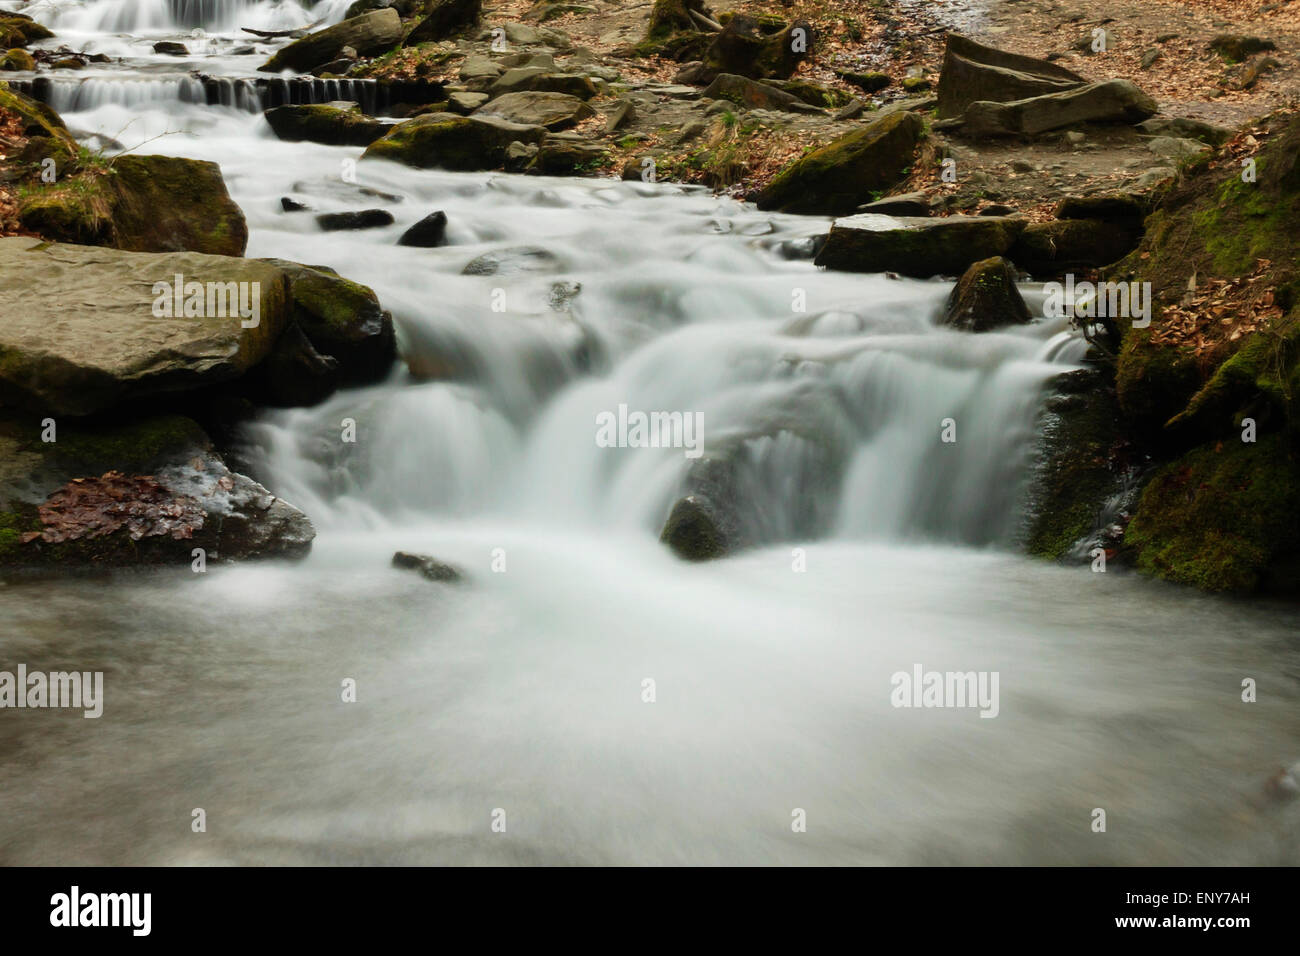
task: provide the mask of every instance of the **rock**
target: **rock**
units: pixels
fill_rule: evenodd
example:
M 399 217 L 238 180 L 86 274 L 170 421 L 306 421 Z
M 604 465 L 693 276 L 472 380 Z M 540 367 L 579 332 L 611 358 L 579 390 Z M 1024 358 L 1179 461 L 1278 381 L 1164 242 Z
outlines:
M 787 92 L 765 83 L 739 76 L 725 73 L 717 76 L 703 92 L 704 97 L 714 99 L 726 99 L 748 109 L 763 109 L 805 113 L 823 113 L 820 109 Z
M 0 71 L 19 71 L 32 72 L 36 70 L 36 62 L 30 53 L 22 49 L 15 48 L 7 51 L 0 59 Z
M 973 263 L 955 284 L 946 306 L 942 324 L 960 330 L 970 332 L 984 332 L 1008 326 L 1030 324 L 1031 317 L 1027 307 L 1017 288 L 1015 271 L 1006 259 L 997 256 Z
M 476 25 L 482 16 L 482 0 L 432 0 L 427 9 L 427 14 L 405 39 L 405 46 L 413 46 L 421 43 L 440 41 L 470 29 Z
M 487 103 L 491 97 L 486 93 L 464 91 L 466 92 L 453 92 L 449 94 L 448 100 L 451 111 L 463 115 L 470 114 Z
M 1098 219 L 1070 219 L 1027 225 L 1007 254 L 1011 259 L 1032 275 L 1044 277 L 1108 265 L 1124 257 L 1137 245 L 1141 237 L 1141 222 L 1122 228 L 1118 222 Z
M 1165 166 L 1159 166 L 1146 171 L 1138 177 L 1136 184 L 1138 189 L 1146 189 L 1166 181 L 1174 177 L 1177 173 L 1176 168 Z
M 796 160 L 780 172 L 758 195 L 759 209 L 823 215 L 838 215 L 850 212 L 872 198 L 872 193 L 889 189 L 904 175 L 904 171 L 913 161 L 917 144 L 923 131 L 923 122 L 915 113 L 899 112 L 878 120 Z
M 692 84 L 705 85 L 712 79 L 713 74 L 702 61 L 692 61 L 683 65 L 673 76 L 673 84 Z
M 0 306 L 0 401 L 46 414 L 87 415 L 130 401 L 237 379 L 268 356 L 290 318 L 290 302 L 283 273 L 265 262 L 192 253 L 134 254 L 111 249 L 38 242 L 29 238 L 0 239 L 0 284 L 6 291 Z M 174 312 L 171 290 L 152 291 L 158 283 L 174 284 L 178 274 L 185 283 L 244 283 L 248 302 L 257 306 L 257 325 L 247 328 L 238 312 L 238 294 L 221 302 L 226 308 L 199 309 L 207 315 L 156 317 L 154 311 Z M 93 309 L 69 309 L 69 302 L 93 304 Z
M 86 65 L 85 61 L 75 56 L 53 60 L 50 64 L 51 69 L 58 70 L 64 69 L 79 70 L 84 69 Z
M 479 55 L 469 55 L 462 62 L 459 75 L 462 80 L 469 81 L 494 80 L 504 72 L 504 68 L 497 62 L 485 56 Z
M 400 16 L 395 9 L 386 8 L 365 13 L 308 35 L 283 47 L 265 64 L 258 69 L 263 72 L 279 72 L 285 70 L 308 72 L 313 68 L 336 59 L 344 47 L 351 47 L 360 56 L 371 56 L 386 52 L 397 45 L 404 38 Z
M 605 130 L 606 134 L 612 134 L 627 123 L 635 120 L 636 116 L 635 107 L 631 100 L 621 99 L 606 118 Z
M 100 423 L 92 430 L 61 421 L 57 443 L 40 442 L 40 425 L 20 419 L 0 422 L 0 448 L 7 463 L 0 475 L 0 566 L 15 568 L 165 564 L 194 568 L 195 549 L 202 549 L 204 563 L 270 557 L 300 558 L 309 552 L 315 532 L 307 516 L 247 477 L 230 471 L 197 424 L 181 416 L 164 415 L 124 424 Z
M 529 66 L 509 69 L 490 85 L 489 92 L 493 98 L 509 93 L 530 91 L 568 94 L 586 100 L 596 96 L 598 91 L 590 78 L 584 75 L 554 73 L 540 67 Z
M 924 192 L 913 192 L 884 198 L 858 207 L 857 212 L 906 217 L 922 217 L 931 215 L 930 203 Z
M 286 212 L 309 211 L 310 207 L 305 204 L 293 199 L 290 197 L 281 197 L 281 204 L 282 210 Z
M 1214 37 L 1208 47 L 1214 52 L 1218 53 L 1230 62 L 1241 62 L 1256 53 L 1275 50 L 1276 46 L 1273 41 L 1258 37 L 1236 34 L 1222 34 Z
M 338 385 L 343 386 L 366 384 L 383 379 L 388 373 L 396 356 L 395 333 L 391 315 L 382 308 L 372 289 L 342 277 L 329 268 L 318 266 L 314 267 L 279 259 L 260 260 L 278 269 L 287 282 L 293 324 L 302 331 L 315 351 L 337 363 Z
M 504 170 L 508 172 L 523 172 L 539 152 L 539 146 L 535 144 L 527 144 L 519 142 L 513 142 L 507 148 L 503 166 Z
M 704 561 L 724 557 L 729 549 L 727 539 L 716 517 L 711 502 L 703 496 L 690 495 L 676 501 L 661 531 L 660 541 L 668 546 L 680 558 L 691 561 Z
M 960 116 L 972 103 L 981 101 L 1003 103 L 1074 89 L 1087 83 L 1082 76 L 1047 61 L 1005 52 L 979 43 L 954 33 L 949 33 L 946 40 L 945 53 L 938 89 L 938 115 L 943 118 Z
M 1014 207 L 1004 204 L 995 203 L 980 208 L 977 213 L 978 216 L 1007 216 L 1014 215 L 1016 211 Z
M 396 5 L 394 0 L 355 0 L 347 9 L 344 15 L 344 19 L 350 19 L 370 11 L 379 10 Z M 399 14 L 403 11 L 399 10 Z
M 124 250 L 145 252 L 190 251 L 241 257 L 247 244 L 248 229 L 242 211 L 230 198 L 217 163 L 172 157 L 124 155 L 114 158 L 111 175 L 92 172 L 33 190 L 21 201 L 19 215 L 24 228 L 56 241 L 109 246 Z
M 836 76 L 848 84 L 856 86 L 869 94 L 873 94 L 882 90 L 891 85 L 892 79 L 886 74 L 878 72 L 860 73 L 848 71 L 836 71 Z
M 928 112 L 935 108 L 937 101 L 934 96 L 924 96 L 901 99 L 887 104 L 875 111 L 875 115 L 882 118 L 891 114 L 901 112 Z
M 475 111 L 474 117 L 498 117 L 511 123 L 527 126 L 543 127 L 551 131 L 559 131 L 573 127 L 583 120 L 595 115 L 595 111 L 578 97 L 562 93 L 540 92 L 514 92 L 497 97 Z
M 558 272 L 562 264 L 556 255 L 548 250 L 535 246 L 524 246 L 485 253 L 471 260 L 462 271 L 461 275 L 480 276 L 498 275 L 508 277 L 530 274 Z
M 0 49 L 19 48 L 25 47 L 32 43 L 52 38 L 54 33 L 28 16 L 0 11 Z
M 1150 69 L 1162 57 L 1162 51 L 1154 48 L 1144 52 L 1140 61 L 1140 69 L 1145 71 Z
M 429 580 L 450 583 L 461 581 L 463 574 L 453 566 L 438 561 L 431 556 L 399 551 L 394 554 L 392 561 L 392 566 L 397 568 L 415 570 Z
M 330 356 L 323 356 L 314 347 L 303 331 L 296 325 L 290 325 L 280 337 L 271 353 L 249 376 L 251 390 L 261 403 L 281 407 L 309 407 L 322 402 L 337 390 L 339 384 L 338 361 Z
M 445 212 L 437 211 L 428 215 L 412 226 L 398 239 L 398 245 L 426 248 L 437 247 L 445 244 L 447 219 Z
M 1140 225 L 1147 212 L 1146 204 L 1143 199 L 1131 193 L 1113 191 L 1086 196 L 1068 196 L 1060 201 L 1054 211 L 1055 219 L 1094 219 L 1125 224 L 1127 226 Z
M 1150 140 L 1146 145 L 1150 151 L 1163 158 L 1176 161 L 1192 158 L 1211 148 L 1198 140 L 1159 136 Z
M 1019 218 L 955 216 L 940 218 L 899 218 L 870 214 L 862 214 L 836 220 L 815 260 L 816 265 L 839 270 L 861 272 L 893 272 L 925 279 L 937 275 L 961 275 L 973 262 L 1007 254 L 1027 224 Z
M 190 53 L 189 49 L 182 43 L 169 41 L 158 41 L 153 46 L 154 52 L 162 55 L 181 56 L 188 56 Z
M 335 213 L 319 214 L 314 218 L 323 231 L 337 231 L 360 230 L 385 227 L 394 223 L 393 214 L 381 209 L 370 209 L 359 211 L 348 211 Z
M 844 121 L 859 118 L 866 110 L 866 104 L 860 99 L 854 98 L 849 101 L 849 103 L 835 113 L 833 117 L 836 121 Z
M 813 28 L 807 20 L 798 20 L 773 35 L 766 33 L 758 20 L 746 14 L 735 13 L 728 21 L 702 56 L 706 68 L 714 74 L 730 74 L 755 79 L 767 78 L 786 79 L 791 77 L 811 51 L 813 42 Z
M 1250 90 L 1266 74 L 1274 71 L 1282 65 L 1280 61 L 1271 57 L 1257 57 L 1244 64 L 1227 83 L 1229 89 L 1239 91 Z
M 367 146 L 384 135 L 390 129 L 390 125 L 365 115 L 354 105 L 348 108 L 327 105 L 286 105 L 267 110 L 264 115 L 269 125 L 280 139 L 293 142 L 307 141 L 337 146 Z
M 569 175 L 608 165 L 609 157 L 608 151 L 598 144 L 548 139 L 543 142 L 525 171 L 530 173 L 548 175 Z
M 499 167 L 504 161 L 507 148 L 512 142 L 539 143 L 546 133 L 545 127 L 513 123 L 495 116 L 476 115 L 464 117 L 444 113 L 424 115 L 400 124 L 365 150 L 362 159 L 388 159 L 419 168 L 441 168 L 464 171 L 487 170 Z
M 772 81 L 771 85 L 795 96 L 809 105 L 822 109 L 837 109 L 844 106 L 851 101 L 852 97 L 840 90 L 802 79 L 797 79 Z
M 1030 136 L 1049 131 L 1091 123 L 1116 123 L 1133 124 L 1152 116 L 1158 110 L 1155 101 L 1129 81 L 1117 79 L 1087 85 L 1065 92 L 1037 96 L 1006 103 L 980 101 L 971 103 L 962 116 L 961 134 L 970 137 L 985 137 L 1009 135 Z

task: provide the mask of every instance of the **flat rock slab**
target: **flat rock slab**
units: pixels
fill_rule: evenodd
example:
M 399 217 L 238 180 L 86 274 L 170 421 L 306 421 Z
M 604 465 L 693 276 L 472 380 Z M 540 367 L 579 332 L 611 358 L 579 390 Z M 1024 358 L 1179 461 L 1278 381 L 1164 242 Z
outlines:
M 938 275 L 960 275 L 974 262 L 1007 253 L 1026 226 L 1026 220 L 1013 217 L 954 216 L 942 218 L 896 217 L 874 214 L 860 214 L 836 220 L 815 261 L 817 265 L 839 270 L 861 272 L 895 272 L 912 277 L 925 278 Z
M 194 253 L 130 253 L 106 248 L 47 243 L 28 238 L 0 239 L 0 320 L 0 400 L 41 414 L 88 415 L 133 400 L 235 379 L 267 357 L 289 319 L 288 282 L 282 270 L 262 261 Z M 259 310 L 256 327 L 244 328 L 238 309 L 238 294 L 225 316 L 155 316 L 156 283 L 175 284 L 177 275 L 205 285 L 209 283 L 246 283 L 249 296 L 258 282 Z

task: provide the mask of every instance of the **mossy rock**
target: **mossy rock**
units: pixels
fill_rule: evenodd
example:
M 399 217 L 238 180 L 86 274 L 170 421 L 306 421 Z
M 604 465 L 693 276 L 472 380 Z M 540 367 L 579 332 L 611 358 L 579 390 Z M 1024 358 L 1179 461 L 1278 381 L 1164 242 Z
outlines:
M 1028 224 L 1008 254 L 1019 266 L 1034 276 L 1043 278 L 1110 265 L 1126 256 L 1141 239 L 1141 222 L 1120 223 L 1093 219 L 1075 218 Z
M 656 56 L 678 62 L 701 61 L 712 41 L 713 35 L 695 30 L 682 30 L 662 37 L 648 38 L 635 46 L 631 51 L 637 56 L 645 57 Z
M 806 214 L 845 215 L 874 198 L 873 193 L 884 192 L 901 180 L 912 163 L 924 129 L 923 120 L 914 113 L 901 111 L 882 118 L 794 161 L 782 170 L 758 195 L 759 209 Z
M 368 146 L 388 132 L 390 125 L 365 115 L 356 107 L 348 109 L 324 104 L 311 105 L 286 105 L 267 110 L 264 115 L 271 128 L 281 140 L 296 142 L 305 141 L 337 146 Z
M 1185 408 L 1187 403 L 1203 383 L 1203 371 L 1191 349 L 1173 345 L 1156 345 L 1151 343 L 1152 329 L 1130 329 L 1125 332 L 1116 368 L 1116 386 L 1119 404 L 1131 428 L 1138 437 L 1150 442 L 1167 441 L 1162 435 L 1165 425 Z
M 36 70 L 36 63 L 33 57 L 26 51 L 22 49 L 9 49 L 0 60 L 0 71 L 20 71 L 31 72 Z
M 973 263 L 955 284 L 947 304 L 942 324 L 964 331 L 985 332 L 1011 325 L 1022 325 L 1031 323 L 1030 313 L 1016 285 L 1016 274 L 1010 262 L 1000 255 Z
M 104 245 L 127 251 L 146 252 L 192 251 L 216 255 L 243 256 L 249 232 L 242 211 L 228 195 L 218 164 L 174 157 L 125 155 L 84 170 L 55 183 L 34 187 L 20 202 L 19 218 L 25 228 L 50 240 L 87 245 Z
M 1300 454 L 1291 433 L 1277 433 L 1260 437 L 1257 442 L 1227 441 L 1204 445 L 1160 469 L 1147 484 L 1125 538 L 1126 545 L 1136 550 L 1138 567 L 1150 574 L 1205 590 L 1247 593 L 1260 589 L 1275 563 L 1290 564 L 1299 546 L 1294 531 L 1300 524 Z
M 445 113 L 420 116 L 396 126 L 385 136 L 369 146 L 363 155 L 363 159 L 387 159 L 418 168 L 440 168 L 462 171 L 478 171 L 499 168 L 504 162 L 507 149 L 512 142 L 540 143 L 546 132 L 545 127 L 516 124 L 491 116 L 464 117 Z
M 849 94 L 843 91 L 802 79 L 794 79 L 782 81 L 772 81 L 772 84 L 797 97 L 804 102 L 820 108 L 839 108 L 847 104 L 852 98 Z
M 24 15 L 8 13 L 0 13 L 0 48 L 18 48 L 25 47 L 32 43 L 54 37 L 53 32 L 39 23 Z

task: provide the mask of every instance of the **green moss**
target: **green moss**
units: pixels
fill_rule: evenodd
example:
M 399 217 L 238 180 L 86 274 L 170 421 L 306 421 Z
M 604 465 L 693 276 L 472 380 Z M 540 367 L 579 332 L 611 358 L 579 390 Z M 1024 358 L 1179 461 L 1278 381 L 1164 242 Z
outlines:
M 1285 557 L 1296 548 L 1292 533 L 1300 522 L 1300 457 L 1290 435 L 1280 433 L 1261 437 L 1256 443 L 1226 442 L 1202 446 L 1159 470 L 1147 485 L 1125 539 L 1137 552 L 1138 568 L 1163 578 L 1211 591 L 1251 592 L 1257 589 L 1274 558 Z
M 116 427 L 102 428 L 60 427 L 57 441 L 47 446 L 60 468 L 77 477 L 101 474 L 110 469 L 128 473 L 141 471 L 170 454 L 208 445 L 207 436 L 193 420 L 179 415 L 166 415 Z
M 1152 328 L 1138 329 L 1129 327 L 1125 330 L 1116 370 L 1116 387 L 1120 406 L 1135 432 L 1150 438 L 1159 434 L 1173 417 L 1179 414 L 1202 385 L 1203 374 L 1191 349 L 1170 345 L 1155 345 L 1151 344 Z

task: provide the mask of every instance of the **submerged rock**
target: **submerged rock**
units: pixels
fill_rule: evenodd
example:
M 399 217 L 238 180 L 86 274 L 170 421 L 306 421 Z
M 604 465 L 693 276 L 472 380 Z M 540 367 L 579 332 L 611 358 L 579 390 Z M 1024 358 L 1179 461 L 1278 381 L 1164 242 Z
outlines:
M 388 211 L 380 209 L 364 210 L 322 214 L 316 215 L 316 222 L 323 231 L 351 231 L 385 227 L 394 223 L 394 217 Z
M 463 576 L 461 572 L 453 566 L 439 561 L 431 556 L 420 554 L 399 551 L 394 554 L 392 561 L 393 567 L 418 571 L 424 577 L 433 581 L 452 583 L 462 580 Z

